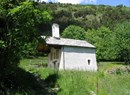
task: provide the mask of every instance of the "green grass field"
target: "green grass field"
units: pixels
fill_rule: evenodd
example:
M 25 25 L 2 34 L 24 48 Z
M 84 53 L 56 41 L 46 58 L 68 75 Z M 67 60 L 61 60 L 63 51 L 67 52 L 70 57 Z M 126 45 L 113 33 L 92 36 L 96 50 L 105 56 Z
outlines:
M 99 68 L 98 72 L 94 72 L 78 71 L 59 71 L 50 69 L 46 67 L 47 63 L 47 59 L 45 56 L 44 58 L 40 57 L 39 58 L 29 59 L 25 59 L 21 60 L 19 67 L 32 74 L 40 79 L 44 81 L 43 84 L 48 90 L 51 94 L 43 94 L 46 95 L 130 95 L 130 71 L 129 66 L 123 65 L 123 63 L 117 62 L 102 62 L 98 63 L 98 68 Z M 32 95 L 30 94 L 22 94 L 18 94 L 15 95 Z M 36 95 L 43 95 L 41 94 L 33 94 Z M 38 90 L 41 91 L 43 90 Z M 94 93 L 96 94 L 91 94 Z

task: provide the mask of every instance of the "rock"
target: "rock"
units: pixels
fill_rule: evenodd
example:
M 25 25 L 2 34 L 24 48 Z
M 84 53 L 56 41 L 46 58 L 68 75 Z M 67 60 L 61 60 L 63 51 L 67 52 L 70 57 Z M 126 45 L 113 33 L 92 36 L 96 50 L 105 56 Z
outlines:
M 96 94 L 93 90 L 92 92 L 91 90 L 90 95 L 96 95 Z

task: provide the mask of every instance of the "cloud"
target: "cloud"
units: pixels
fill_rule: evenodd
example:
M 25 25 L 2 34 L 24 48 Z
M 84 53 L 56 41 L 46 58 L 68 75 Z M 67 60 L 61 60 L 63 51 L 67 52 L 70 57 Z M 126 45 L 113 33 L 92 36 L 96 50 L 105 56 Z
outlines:
M 76 4 L 78 4 L 83 3 L 81 4 L 85 3 L 84 4 L 90 3 L 94 3 L 98 0 L 42 0 L 40 1 L 51 2 L 49 1 L 54 2 L 67 3 Z
M 81 0 L 85 3 L 93 3 L 97 2 L 97 0 Z
M 77 4 L 81 4 L 79 3 L 83 0 L 58 0 L 58 2 L 63 3 L 68 3 Z
M 50 0 L 39 0 L 40 2 L 45 1 L 43 2 L 48 2 Z M 36 1 L 38 0 L 34 0 Z

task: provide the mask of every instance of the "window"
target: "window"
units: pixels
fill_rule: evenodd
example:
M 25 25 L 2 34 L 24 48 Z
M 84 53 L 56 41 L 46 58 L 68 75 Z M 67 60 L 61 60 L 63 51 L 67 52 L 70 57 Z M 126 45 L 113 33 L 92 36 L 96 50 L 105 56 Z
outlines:
M 90 65 L 91 61 L 92 60 L 88 59 L 88 65 Z

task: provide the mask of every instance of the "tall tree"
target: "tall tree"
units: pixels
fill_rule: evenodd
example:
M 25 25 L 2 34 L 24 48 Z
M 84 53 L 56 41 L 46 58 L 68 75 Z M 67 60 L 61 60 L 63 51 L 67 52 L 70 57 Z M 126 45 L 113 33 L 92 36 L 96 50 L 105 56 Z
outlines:
M 114 29 L 114 36 L 113 34 L 114 38 L 114 42 L 115 40 L 114 46 L 115 44 L 115 50 L 117 53 L 116 52 L 118 60 L 122 61 L 126 61 L 125 62 L 130 64 L 130 22 L 126 21 L 125 22 L 117 24 Z
M 51 17 L 49 12 L 45 10 L 42 11 L 38 9 L 37 5 L 36 5 L 37 3 L 30 0 L 0 0 L 0 20 L 2 24 L 0 26 L 0 63 L 0 71 L 5 71 L 6 69 L 6 67 L 13 66 L 11 65 L 17 66 L 18 63 L 20 59 L 22 53 L 24 49 L 24 46 L 33 41 L 36 41 L 39 37 L 40 39 L 40 35 L 37 30 L 36 27 L 38 24 L 44 22 L 44 23 L 49 21 L 53 17 Z
M 112 51 L 114 51 L 113 48 L 113 42 L 112 31 L 110 29 L 103 26 L 98 29 L 96 31 L 95 29 L 89 30 L 87 31 L 86 36 L 87 41 L 88 41 L 96 46 L 96 51 L 98 60 L 114 60 L 115 58 L 115 52 Z
M 78 27 L 80 26 L 71 25 L 69 26 L 63 31 L 62 36 L 63 37 L 65 38 L 78 39 L 82 40 L 85 39 L 85 34 L 86 30 L 85 32 L 84 28 Z

